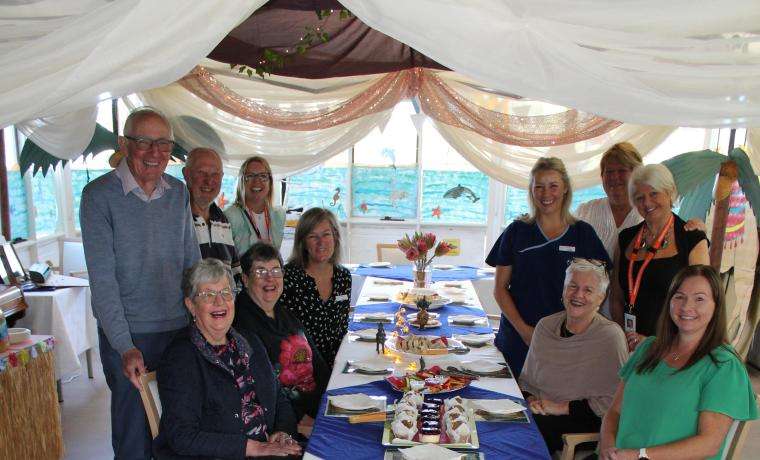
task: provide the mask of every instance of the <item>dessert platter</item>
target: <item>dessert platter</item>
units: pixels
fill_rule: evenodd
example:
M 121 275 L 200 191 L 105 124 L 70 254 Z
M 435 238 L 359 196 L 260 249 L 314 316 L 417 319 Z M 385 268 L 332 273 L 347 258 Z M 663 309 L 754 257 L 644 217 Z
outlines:
M 468 350 L 460 341 L 449 337 L 439 336 L 409 334 L 405 336 L 398 335 L 390 337 L 386 342 L 386 347 L 393 351 L 414 355 L 443 355 L 461 350 Z
M 417 309 L 416 303 L 424 298 L 430 304 L 427 309 L 431 310 L 439 308 L 446 304 L 450 303 L 450 299 L 446 297 L 441 296 L 436 290 L 427 288 L 409 288 L 399 290 L 394 297 L 394 300 L 406 306 Z
M 471 411 L 467 410 L 463 400 L 458 396 L 447 399 L 432 397 L 427 398 L 416 392 L 412 391 L 404 394 L 402 398 L 397 402 L 393 418 L 386 419 L 382 440 L 383 446 L 410 446 L 426 443 L 432 443 L 447 447 L 459 449 L 479 449 L 479 442 L 475 422 Z
M 394 390 L 402 392 L 416 391 L 423 394 L 432 394 L 447 393 L 460 390 L 470 385 L 471 381 L 477 379 L 475 376 L 460 374 L 443 373 L 442 369 L 438 366 L 432 366 L 431 368 L 413 372 L 408 372 L 402 376 L 387 376 L 386 380 Z

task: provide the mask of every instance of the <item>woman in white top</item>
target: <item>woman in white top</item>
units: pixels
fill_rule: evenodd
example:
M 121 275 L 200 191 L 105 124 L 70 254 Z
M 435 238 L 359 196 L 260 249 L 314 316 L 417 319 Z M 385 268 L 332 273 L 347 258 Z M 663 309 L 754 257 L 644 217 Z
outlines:
M 241 166 L 238 176 L 237 192 L 235 202 L 225 210 L 225 214 L 230 223 L 234 243 L 238 253 L 243 254 L 256 242 L 260 240 L 270 243 L 279 250 L 282 241 L 285 219 L 285 209 L 273 206 L 273 183 L 272 172 L 267 160 L 259 156 L 254 156 L 247 159 Z

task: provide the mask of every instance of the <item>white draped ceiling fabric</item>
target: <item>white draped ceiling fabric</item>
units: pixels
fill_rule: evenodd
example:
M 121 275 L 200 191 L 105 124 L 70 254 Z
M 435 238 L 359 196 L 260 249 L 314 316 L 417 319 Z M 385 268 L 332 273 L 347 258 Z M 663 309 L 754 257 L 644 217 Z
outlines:
M 16 0 L 0 6 L 0 103 L 0 127 L 15 124 L 41 147 L 58 157 L 66 159 L 80 155 L 94 134 L 97 102 L 172 83 L 184 75 L 203 59 L 230 30 L 260 7 L 267 0 L 209 0 L 200 2 L 181 0 Z
M 487 175 L 510 185 L 526 187 L 528 172 L 537 158 L 547 155 L 562 157 L 573 174 L 574 185 L 582 188 L 599 182 L 598 162 L 602 153 L 616 142 L 631 141 L 646 155 L 674 130 L 669 127 L 647 127 L 617 123 L 543 103 L 519 100 L 475 86 L 471 81 L 452 72 L 433 72 L 420 69 L 387 74 L 314 80 L 272 76 L 264 80 L 242 76 L 225 65 L 206 60 L 202 66 L 177 83 L 141 93 L 138 102 L 130 102 L 131 106 L 146 104 L 158 108 L 170 117 L 178 140 L 187 148 L 199 145 L 213 146 L 222 154 L 228 164 L 237 165 L 250 155 L 261 154 L 269 158 L 275 172 L 282 174 L 298 172 L 318 164 L 352 146 L 375 128 L 384 126 L 396 102 L 418 90 L 417 97 L 422 101 L 437 93 L 419 82 L 437 82 L 456 94 L 454 107 L 469 107 L 470 117 L 455 115 L 458 120 L 483 119 L 472 115 L 486 113 L 486 120 L 499 119 L 501 128 L 496 134 L 488 130 L 452 122 L 453 113 L 445 109 L 452 104 L 438 99 L 421 104 L 445 139 L 468 160 Z M 518 140 L 510 144 L 499 142 L 493 138 L 508 134 Z M 563 145 L 555 140 L 580 139 Z M 537 120 L 550 120 L 547 134 L 547 125 Z M 428 76 L 424 78 L 411 78 L 415 74 Z M 595 126 L 606 134 L 598 135 Z
M 580 3 L 555 0 L 477 0 L 459 1 L 419 0 L 399 5 L 385 0 L 341 0 L 342 4 L 368 25 L 408 45 L 445 66 L 491 87 L 532 99 L 545 100 L 623 122 L 653 125 L 707 127 L 760 126 L 760 3 L 756 0 L 725 0 L 721 1 L 661 0 L 624 1 L 588 0 Z
M 437 97 L 460 98 L 457 117 L 445 118 L 432 97 L 419 102 L 447 141 L 479 169 L 508 184 L 525 186 L 526 172 L 538 156 L 551 155 L 565 159 L 578 187 L 598 182 L 598 156 L 617 141 L 632 141 L 645 155 L 673 129 L 656 126 L 760 126 L 760 2 L 747 0 L 699 3 L 684 0 L 624 2 L 589 0 L 579 5 L 555 0 L 446 2 L 423 0 L 398 5 L 380 0 L 342 0 L 343 4 L 367 24 L 415 48 L 457 72 L 436 74 L 427 80 Z M 391 109 L 383 105 L 358 116 L 346 108 L 345 119 L 328 127 L 301 123 L 299 130 L 254 122 L 217 103 L 210 103 L 175 82 L 199 64 L 214 67 L 202 59 L 228 31 L 262 5 L 265 0 L 221 0 L 204 2 L 135 0 L 18 0 L 0 7 L 0 127 L 14 123 L 37 144 L 60 158 L 72 158 L 80 153 L 92 135 L 97 102 L 139 91 L 142 101 L 162 109 L 177 123 L 177 135 L 193 146 L 216 142 L 233 163 L 251 154 L 265 154 L 279 173 L 304 170 L 346 149 L 389 118 Z M 308 81 L 282 78 L 250 79 L 234 76 L 213 68 L 215 77 L 240 101 L 287 112 L 330 111 L 370 89 L 388 75 L 354 77 Z M 503 129 L 533 114 L 574 123 L 573 135 L 558 130 L 554 146 L 532 135 L 527 122 L 521 140 L 503 139 Z M 541 100 L 585 111 L 578 112 L 534 102 Z M 503 94 L 518 94 L 528 99 L 523 106 Z M 615 129 L 599 117 L 627 122 Z M 477 122 L 495 111 L 491 125 Z M 443 85 L 457 93 L 446 95 Z M 535 114 L 530 104 L 543 107 Z

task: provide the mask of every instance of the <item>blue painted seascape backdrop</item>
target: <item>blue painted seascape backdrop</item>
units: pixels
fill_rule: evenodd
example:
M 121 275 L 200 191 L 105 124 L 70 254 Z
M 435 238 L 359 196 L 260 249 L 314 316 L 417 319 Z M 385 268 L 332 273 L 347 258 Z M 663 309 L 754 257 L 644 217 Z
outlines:
M 387 216 L 410 219 L 416 218 L 417 198 L 417 169 L 413 167 L 353 167 L 353 200 L 347 196 L 348 184 L 348 168 L 319 167 L 288 178 L 287 206 L 308 208 L 319 206 L 333 210 L 341 221 L 347 217 L 347 206 L 352 206 L 352 216 L 379 218 Z M 423 222 L 458 223 L 485 223 L 488 209 L 488 177 L 478 172 L 424 170 L 421 215 Z M 37 210 L 35 224 L 38 235 L 49 234 L 55 231 L 58 219 L 53 177 L 49 173 L 46 178 L 39 173 L 32 178 L 33 199 Z M 9 174 L 12 237 L 28 237 L 28 212 L 22 176 L 18 172 Z M 93 180 L 110 170 L 82 170 L 71 170 L 75 225 L 79 229 L 79 208 L 81 192 L 88 180 Z M 504 224 L 529 211 L 526 191 L 507 186 Z M 581 203 L 604 195 L 602 187 L 597 186 L 574 192 L 573 210 Z M 458 185 L 469 188 L 479 199 L 474 202 L 465 196 L 455 199 L 443 198 L 444 192 Z M 227 206 L 234 200 L 236 177 L 230 173 L 224 175 L 222 187 Z M 182 180 L 181 165 L 171 165 L 166 170 L 171 175 Z M 440 219 L 432 213 L 436 207 L 440 207 Z M 337 201 L 333 202 L 337 188 L 340 188 Z M 366 212 L 363 211 L 362 203 L 366 204 Z

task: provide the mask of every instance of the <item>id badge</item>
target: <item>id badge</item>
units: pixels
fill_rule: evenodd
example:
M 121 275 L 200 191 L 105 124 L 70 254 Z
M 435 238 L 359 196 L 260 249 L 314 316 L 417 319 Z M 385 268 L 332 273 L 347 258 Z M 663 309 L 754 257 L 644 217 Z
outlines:
M 636 316 L 630 313 L 625 313 L 624 316 L 624 331 L 627 332 L 636 332 Z

